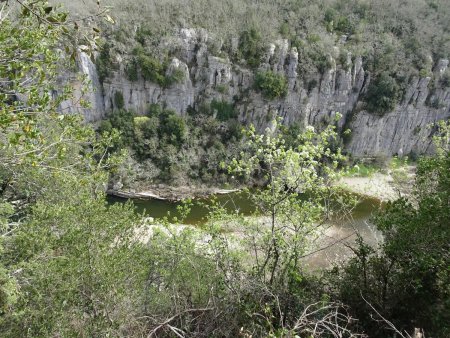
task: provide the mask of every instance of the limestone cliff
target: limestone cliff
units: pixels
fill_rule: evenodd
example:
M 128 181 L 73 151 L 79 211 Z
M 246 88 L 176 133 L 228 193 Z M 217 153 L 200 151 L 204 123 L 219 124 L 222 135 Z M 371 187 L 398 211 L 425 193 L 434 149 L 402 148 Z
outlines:
M 279 40 L 270 45 L 259 70 L 271 70 L 285 75 L 288 80 L 289 92 L 284 98 L 269 101 L 253 89 L 254 71 L 232 62 L 226 57 L 215 55 L 210 49 L 210 38 L 204 29 L 181 29 L 178 35 L 164 42 L 178 52 L 167 69 L 168 75 L 176 70 L 183 75 L 181 81 L 166 88 L 139 78 L 133 82 L 128 80 L 120 58 L 116 61 L 122 66 L 101 84 L 92 61 L 84 55 L 80 55 L 80 69 L 91 79 L 88 97 L 92 104 L 92 109 L 81 111 L 89 122 L 101 119 L 106 112 L 115 108 L 114 96 L 117 91 L 123 94 L 125 108 L 143 114 L 150 103 L 162 104 L 184 115 L 190 107 L 195 108 L 203 102 L 217 99 L 235 103 L 241 121 L 251 123 L 261 130 L 267 127 L 275 116 L 280 116 L 285 124 L 299 123 L 319 126 L 330 122 L 337 111 L 344 115 L 338 126 L 352 129 L 352 135 L 345 148 L 356 157 L 430 152 L 430 136 L 432 131 L 426 126 L 436 121 L 450 118 L 450 89 L 441 87 L 439 81 L 448 67 L 448 60 L 439 60 L 435 68 L 433 77 L 414 78 L 410 80 L 402 100 L 392 112 L 379 116 L 366 112 L 362 103 L 363 96 L 370 82 L 370 74 L 364 69 L 362 58 L 348 54 L 345 62 L 336 63 L 339 47 L 329 53 L 329 68 L 309 81 L 310 85 L 305 85 L 297 72 L 299 59 L 297 48 L 290 48 L 288 40 Z

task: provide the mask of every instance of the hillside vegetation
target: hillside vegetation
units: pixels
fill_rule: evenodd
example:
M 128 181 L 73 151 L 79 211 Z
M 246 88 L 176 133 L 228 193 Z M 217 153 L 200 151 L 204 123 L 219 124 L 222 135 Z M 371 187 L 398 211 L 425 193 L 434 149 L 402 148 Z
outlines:
M 331 269 L 312 273 L 303 260 L 318 251 L 315 246 L 330 220 L 346 216 L 357 205 L 356 197 L 333 184 L 340 176 L 340 164 L 345 160 L 337 144 L 336 119 L 320 131 L 309 125 L 302 132 L 296 127 L 258 133 L 254 127 L 238 132 L 234 124 L 235 112 L 225 102 L 215 101 L 201 111 L 190 111 L 187 122 L 165 107 L 151 105 L 144 117 L 123 110 L 123 93 L 114 94 L 117 108 L 102 124 L 100 134 L 78 116 L 58 113 L 57 108 L 65 98 L 83 102 L 69 84 L 64 90 L 64 96 L 50 95 L 60 87 L 59 74 L 73 66 L 76 58 L 62 58 L 61 47 L 71 56 L 81 47 L 77 42 L 86 40 L 73 26 L 72 18 L 39 0 L 15 3 L 21 11 L 17 16 L 0 12 L 0 191 L 0 336 L 10 338 L 61 337 L 162 337 L 207 338 L 218 337 L 326 338 L 330 337 L 363 338 L 409 337 L 415 331 L 414 337 L 445 338 L 450 336 L 450 227 L 450 123 L 442 122 L 433 126 L 434 156 L 420 158 L 411 195 L 389 203 L 372 220 L 385 239 L 375 248 L 360 239 L 347 245 L 354 255 Z M 125 156 L 122 145 L 133 146 L 137 156 L 163 162 L 180 153 L 183 144 L 196 141 L 193 148 L 216 149 L 208 164 L 209 174 L 235 177 L 247 182 L 256 177 L 262 181 L 260 188 L 245 192 L 256 207 L 251 217 L 245 217 L 238 209 L 230 211 L 219 203 L 210 204 L 205 222 L 200 228 L 183 225 L 193 201 L 185 201 L 174 214 L 155 220 L 137 213 L 133 203 L 108 204 L 105 193 L 109 175 L 117 173 Z M 268 95 L 283 95 L 283 80 L 267 72 L 258 88 Z M 223 156 L 219 143 L 239 140 L 242 147 L 230 158 Z M 86 38 L 95 42 L 98 36 L 93 32 Z M 258 39 L 258 34 L 251 33 L 245 38 Z
M 140 0 L 129 2 L 114 0 L 106 0 L 101 3 L 111 8 L 111 12 L 117 20 L 116 30 L 123 30 L 125 36 L 144 33 L 157 40 L 161 35 L 173 33 L 180 27 L 195 28 L 200 27 L 226 41 L 232 37 L 238 37 L 244 32 L 254 28 L 266 42 L 281 37 L 290 39 L 293 44 L 305 49 L 303 45 L 315 45 L 325 51 L 344 35 L 348 37 L 346 48 L 358 55 L 363 55 L 377 71 L 395 71 L 392 66 L 409 65 L 419 70 L 423 69 L 428 70 L 431 56 L 434 60 L 450 55 L 449 25 L 450 19 L 450 3 L 445 0 L 350 0 L 281 0 L 277 1 L 263 0 L 184 0 Z M 72 13 L 86 14 L 95 9 L 96 1 L 74 1 L 62 0 L 63 5 Z
M 235 65 L 248 69 L 255 75 L 253 87 L 243 89 L 242 93 L 222 102 L 209 102 L 207 93 L 201 96 L 184 119 L 187 138 L 179 138 L 176 145 L 161 138 L 163 134 L 148 131 L 148 121 L 135 129 L 130 121 L 129 136 L 144 126 L 148 132 L 137 132 L 138 137 L 130 138 L 123 145 L 132 147 L 137 154 L 132 162 L 135 167 L 145 162 L 151 166 L 143 166 L 144 180 L 164 177 L 172 182 L 185 183 L 191 179 L 210 183 L 227 181 L 222 177 L 216 181 L 217 171 L 209 163 L 217 163 L 217 156 L 231 157 L 236 149 L 228 132 L 237 133 L 239 106 L 253 88 L 269 101 L 283 99 L 288 92 L 286 74 L 261 71 L 259 67 L 271 43 L 280 38 L 287 39 L 290 47 L 296 47 L 299 54 L 297 70 L 300 84 L 309 93 L 320 85 L 321 77 L 332 65 L 331 55 L 339 68 L 346 69 L 350 57 L 362 56 L 363 66 L 370 78 L 370 85 L 360 96 L 366 110 L 380 116 L 392 111 L 402 100 L 408 86 L 414 77 L 434 76 L 432 70 L 440 58 L 450 57 L 450 5 L 448 1 L 401 0 L 349 1 L 325 0 L 318 1 L 268 0 L 221 1 L 215 0 L 158 1 L 154 0 L 128 2 L 109 0 L 101 3 L 110 7 L 110 12 L 116 21 L 116 25 L 103 25 L 101 49 L 95 61 L 101 81 L 106 81 L 121 69 L 125 74 L 126 79 L 136 83 L 140 78 L 166 89 L 183 80 L 183 75 L 180 71 L 167 75 L 172 58 L 183 58 L 178 45 L 172 41 L 181 28 L 204 28 L 208 35 L 207 43 L 208 55 L 228 59 Z M 66 1 L 62 2 L 71 12 L 86 16 L 96 8 L 96 1 Z M 436 87 L 450 87 L 450 74 L 448 70 Z M 123 132 L 128 124 L 105 122 L 102 127 L 113 127 Z M 123 111 L 122 93 L 116 91 L 115 107 Z M 441 108 L 441 101 L 436 99 L 425 102 L 429 108 Z M 148 114 L 149 108 L 140 111 L 128 112 L 128 116 Z M 437 80 L 429 83 L 431 99 Z M 227 93 L 227 86 L 217 87 L 217 93 Z M 108 119 L 124 112 L 107 112 Z M 193 82 L 203 80 L 190 73 Z M 185 176 L 173 181 L 180 172 Z M 193 73 L 194 65 L 189 64 L 189 70 Z M 202 163 L 203 170 L 199 170 L 197 163 Z M 273 116 L 266 116 L 269 123 Z M 193 125 L 192 119 L 200 122 Z M 165 102 L 157 102 L 163 107 Z

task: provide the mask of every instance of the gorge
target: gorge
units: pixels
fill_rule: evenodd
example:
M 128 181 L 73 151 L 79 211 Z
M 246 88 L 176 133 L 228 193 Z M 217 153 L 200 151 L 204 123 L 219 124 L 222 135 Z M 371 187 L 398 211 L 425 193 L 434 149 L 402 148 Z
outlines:
M 296 123 L 302 126 L 310 125 L 319 126 L 330 123 L 337 111 L 344 116 L 339 123 L 340 128 L 350 128 L 352 133 L 344 148 L 355 157 L 373 157 L 427 153 L 431 151 L 431 137 L 433 130 L 426 127 L 432 123 L 450 118 L 450 88 L 442 81 L 450 62 L 446 59 L 437 59 L 431 73 L 424 76 L 414 76 L 407 80 L 402 97 L 391 111 L 381 114 L 368 112 L 363 101 L 372 80 L 371 73 L 364 69 L 362 57 L 348 53 L 342 58 L 340 50 L 345 47 L 345 36 L 327 56 L 327 68 L 321 73 L 314 74 L 305 85 L 298 75 L 299 54 L 296 47 L 292 47 L 287 39 L 278 40 L 270 44 L 257 71 L 271 71 L 287 78 L 288 91 L 284 98 L 267 99 L 254 88 L 255 72 L 239 64 L 233 63 L 227 55 L 216 56 L 209 46 L 219 43 L 209 36 L 205 29 L 180 29 L 176 35 L 166 38 L 161 44 L 175 52 L 166 71 L 166 77 L 176 73 L 180 78 L 168 87 L 146 80 L 140 75 L 132 82 L 127 75 L 126 63 L 120 61 L 123 56 L 115 55 L 113 62 L 117 67 L 111 70 L 110 75 L 101 82 L 94 61 L 81 51 L 78 62 L 80 71 L 90 79 L 90 90 L 86 97 L 92 106 L 87 109 L 80 109 L 67 102 L 61 107 L 64 111 L 81 112 L 89 122 L 100 121 L 107 112 L 118 108 L 114 98 L 117 92 L 123 95 L 123 108 L 131 110 L 142 116 L 150 104 L 160 104 L 184 116 L 190 108 L 195 109 L 204 102 L 219 100 L 233 104 L 239 115 L 238 119 L 244 124 L 253 124 L 261 131 L 270 126 L 274 117 L 281 117 L 282 123 L 288 125 Z M 238 48 L 236 40 L 234 48 Z

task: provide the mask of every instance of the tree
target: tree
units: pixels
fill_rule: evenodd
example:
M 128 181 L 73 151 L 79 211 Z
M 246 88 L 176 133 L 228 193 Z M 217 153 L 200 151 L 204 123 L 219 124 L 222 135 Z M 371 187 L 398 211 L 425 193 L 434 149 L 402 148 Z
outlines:
M 279 320 L 284 323 L 292 323 L 295 316 L 305 304 L 305 288 L 303 284 L 303 270 L 301 260 L 312 251 L 311 242 L 320 234 L 324 224 L 337 209 L 331 209 L 331 203 L 335 199 L 337 190 L 330 184 L 336 177 L 336 170 L 339 161 L 343 158 L 339 150 L 334 154 L 330 149 L 330 143 L 336 135 L 332 126 L 317 134 L 313 127 L 308 127 L 304 133 L 298 135 L 298 144 L 294 147 L 286 147 L 281 135 L 273 134 L 268 131 L 263 135 L 257 135 L 252 127 L 246 135 L 248 142 L 247 156 L 233 162 L 229 170 L 235 174 L 244 174 L 247 178 L 254 177 L 264 182 L 264 187 L 260 190 L 252 192 L 250 196 L 257 210 L 253 219 L 246 222 L 246 244 L 254 262 L 252 266 L 254 276 L 263 289 L 271 290 L 280 304 L 283 315 Z M 273 309 L 273 315 L 279 311 Z
M 239 47 L 238 51 L 239 53 L 238 57 L 244 59 L 251 68 L 256 68 L 260 65 L 264 50 L 264 47 L 261 35 L 255 27 L 250 29 L 242 32 L 239 41 Z
M 374 250 L 362 242 L 354 250 L 356 256 L 345 268 L 339 286 L 341 299 L 352 307 L 353 313 L 359 313 L 366 330 L 376 337 L 385 337 L 389 329 L 372 320 L 372 316 L 378 317 L 374 309 L 390 321 L 401 331 L 411 332 L 414 327 L 422 327 L 429 336 L 442 337 L 449 336 L 449 327 L 442 324 L 449 322 L 450 304 L 450 276 L 448 268 L 450 261 L 449 249 L 450 235 L 450 151 L 449 123 L 440 122 L 435 137 L 436 155 L 432 157 L 424 157 L 419 160 L 413 192 L 410 197 L 404 197 L 389 203 L 373 221 L 384 236 L 384 242 L 378 250 Z
M 116 161 L 106 153 L 112 142 L 110 135 L 97 139 L 92 128 L 83 124 L 79 116 L 60 115 L 57 111 L 60 102 L 71 97 L 71 86 L 66 86 L 60 95 L 55 95 L 57 86 L 63 87 L 57 80 L 60 67 L 68 68 L 78 52 L 78 35 L 70 32 L 66 14 L 42 1 L 18 2 L 19 13 L 7 15 L 7 6 L 1 11 L 0 38 L 2 50 L 0 57 L 0 75 L 2 82 L 0 89 L 0 142 L 0 178 L 1 182 L 0 225 L 0 334 L 10 337 L 27 336 L 72 335 L 76 332 L 99 332 L 106 317 L 96 309 L 108 309 L 93 303 L 107 301 L 99 295 L 107 283 L 103 276 L 124 271 L 123 261 L 117 258 L 123 247 L 115 253 L 111 246 L 126 242 L 122 226 L 131 227 L 131 215 L 123 209 L 126 222 L 105 206 L 103 191 L 106 179 L 104 168 Z M 90 269 L 85 265 L 96 260 L 107 268 L 107 274 L 101 265 Z M 121 293 L 110 284 L 111 298 Z M 85 44 L 91 42 L 89 33 L 82 38 Z M 93 283 L 97 276 L 103 284 Z M 77 21 L 70 22 L 79 28 Z
M 397 84 L 395 79 L 391 77 L 388 73 L 384 72 L 376 78 L 370 85 L 367 92 L 366 97 L 367 109 L 371 112 L 377 113 L 382 115 L 393 110 L 398 102 L 399 96 L 399 88 Z
M 137 320 L 143 288 L 147 274 L 145 255 L 147 251 L 139 243 L 135 237 L 134 229 L 139 223 L 131 204 L 123 205 L 107 206 L 104 195 L 100 194 L 96 197 L 92 197 L 92 190 L 85 176 L 69 175 L 55 172 L 50 178 L 59 185 L 60 192 L 64 194 L 63 199 L 47 184 L 47 190 L 32 207 L 31 214 L 16 231 L 14 235 L 5 239 L 5 248 L 2 260 L 14 275 L 20 289 L 17 298 L 4 314 L 0 331 L 2 335 L 10 337 L 20 337 L 25 331 L 29 337 L 44 336 L 67 336 L 80 335 L 97 337 L 115 335 L 121 331 L 131 333 L 139 326 Z
M 255 87 L 262 92 L 262 93 L 266 98 L 271 100 L 283 97 L 287 95 L 288 90 L 288 86 L 286 78 L 282 74 L 278 74 L 271 71 L 265 72 L 260 72 L 256 75 L 255 82 Z

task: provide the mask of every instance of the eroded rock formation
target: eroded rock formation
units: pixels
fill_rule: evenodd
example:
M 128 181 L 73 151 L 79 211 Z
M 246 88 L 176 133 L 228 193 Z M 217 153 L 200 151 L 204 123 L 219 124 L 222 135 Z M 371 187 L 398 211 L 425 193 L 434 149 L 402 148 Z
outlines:
M 178 51 L 168 68 L 168 73 L 178 70 L 183 74 L 182 80 L 166 88 L 139 78 L 136 82 L 128 81 L 124 64 L 100 85 L 93 62 L 84 55 L 80 55 L 80 68 L 91 80 L 88 96 L 93 108 L 81 111 L 89 122 L 101 119 L 105 113 L 115 108 L 114 96 L 117 91 L 123 94 L 125 108 L 143 114 L 151 103 L 163 104 L 181 114 L 186 114 L 189 107 L 195 108 L 203 102 L 214 99 L 234 102 L 242 122 L 253 123 L 260 131 L 268 126 L 276 115 L 281 117 L 284 124 L 319 125 L 330 123 L 337 111 L 343 115 L 338 126 L 352 129 L 352 135 L 345 148 L 354 156 L 381 156 L 397 154 L 423 153 L 431 150 L 431 131 L 427 126 L 436 121 L 450 118 L 450 89 L 441 87 L 440 80 L 448 66 L 449 60 L 438 60 L 433 77 L 417 77 L 410 80 L 402 100 L 392 112 L 379 116 L 365 112 L 362 98 L 370 82 L 370 74 L 364 70 L 362 58 L 348 54 L 344 64 L 338 64 L 332 55 L 338 55 L 339 50 L 331 51 L 328 62 L 330 66 L 323 74 L 318 74 L 312 79 L 313 86 L 306 86 L 297 73 L 299 53 L 296 48 L 290 48 L 288 40 L 279 40 L 270 45 L 259 70 L 269 70 L 286 75 L 289 88 L 287 96 L 276 100 L 267 100 L 253 88 L 255 72 L 230 61 L 228 57 L 216 55 L 208 49 L 210 38 L 204 29 L 182 29 L 176 37 L 166 43 Z

